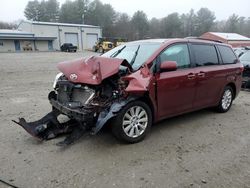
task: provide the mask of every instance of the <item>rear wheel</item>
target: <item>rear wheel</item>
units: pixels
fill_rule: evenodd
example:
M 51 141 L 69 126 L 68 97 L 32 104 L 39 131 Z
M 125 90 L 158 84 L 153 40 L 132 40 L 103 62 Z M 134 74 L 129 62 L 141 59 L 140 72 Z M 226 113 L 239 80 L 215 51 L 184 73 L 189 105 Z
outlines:
M 104 50 L 101 46 L 98 50 L 99 53 L 104 53 Z
M 135 101 L 126 105 L 118 114 L 113 122 L 112 129 L 113 135 L 114 133 L 115 137 L 122 141 L 124 141 L 128 143 L 135 143 L 140 141 L 144 139 L 146 135 L 149 131 L 152 124 L 152 116 L 151 111 L 147 104 L 141 101 Z
M 233 101 L 233 97 L 234 95 L 232 87 L 228 86 L 225 87 L 225 88 L 219 104 L 216 108 L 217 111 L 223 113 L 227 112 L 231 107 Z

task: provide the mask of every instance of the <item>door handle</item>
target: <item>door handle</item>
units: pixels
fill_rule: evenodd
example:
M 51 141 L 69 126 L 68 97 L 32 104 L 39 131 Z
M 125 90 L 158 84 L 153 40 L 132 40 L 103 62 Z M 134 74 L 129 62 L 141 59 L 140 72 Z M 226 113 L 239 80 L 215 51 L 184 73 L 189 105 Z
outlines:
M 191 73 L 187 75 L 187 78 L 190 80 L 196 79 L 194 78 L 196 77 L 194 73 Z
M 204 78 L 205 76 L 205 72 L 200 72 L 196 75 L 198 75 L 198 77 Z

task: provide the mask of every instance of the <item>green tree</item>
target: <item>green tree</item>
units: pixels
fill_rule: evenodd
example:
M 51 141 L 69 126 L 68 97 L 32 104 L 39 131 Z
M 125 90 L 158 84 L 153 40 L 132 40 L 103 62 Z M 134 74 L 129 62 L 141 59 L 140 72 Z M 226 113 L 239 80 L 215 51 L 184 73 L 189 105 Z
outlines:
M 78 7 L 76 3 L 71 1 L 67 1 L 63 4 L 62 5 L 60 11 L 60 16 L 59 21 L 65 23 L 73 23 L 80 24 L 82 19 L 81 20 L 81 16 L 77 14 L 78 10 Z
M 99 0 L 95 0 L 89 4 L 88 11 L 87 10 L 86 15 L 85 19 L 87 24 L 96 25 L 98 25 L 102 27 L 103 29 L 103 36 L 108 37 L 113 36 L 114 34 L 114 24 L 116 16 L 116 13 L 112 6 L 109 4 L 104 4 L 100 1 Z
M 250 37 L 250 17 L 246 19 L 244 27 L 244 35 L 248 37 Z
M 117 19 L 114 24 L 114 34 L 116 37 L 120 37 L 128 39 L 130 39 L 132 34 L 131 32 L 131 28 L 130 19 L 129 15 L 125 13 L 118 13 L 117 15 Z
M 32 1 L 29 1 L 26 7 L 24 12 L 25 16 L 28 20 L 39 21 L 54 22 L 58 21 L 59 15 L 59 4 L 57 0 L 50 0 L 46 1 L 44 0 L 40 2 L 36 0 Z
M 149 22 L 149 36 L 152 38 L 160 38 L 161 36 L 161 25 L 160 20 L 156 18 L 152 18 Z
M 230 16 L 226 22 L 225 31 L 225 32 L 229 32 L 238 33 L 240 28 L 239 29 L 240 17 L 238 15 L 234 14 Z
M 132 37 L 134 40 L 146 38 L 149 30 L 149 24 L 147 16 L 143 11 L 139 11 L 135 12 L 131 20 L 133 35 L 133 37 Z
M 171 14 L 170 14 L 166 17 L 161 20 L 162 33 L 162 37 L 167 38 L 171 38 L 180 37 L 181 33 L 181 26 L 182 24 L 178 13 L 173 13 Z
M 41 21 L 52 22 L 57 22 L 59 19 L 59 2 L 58 4 L 57 0 L 52 0 L 44 1 L 45 0 L 41 1 L 40 5 L 40 9 Z
M 28 4 L 27 4 L 25 9 L 24 12 L 25 17 L 29 20 L 37 21 L 41 21 L 40 2 L 39 4 L 38 0 L 33 0 L 35 1 L 29 1 Z
M 0 21 L 0 29 L 16 29 L 17 27 L 18 26 L 14 23 L 12 23 L 4 22 Z
M 194 26 L 195 30 L 194 32 L 196 36 L 199 36 L 206 32 L 209 32 L 213 25 L 216 18 L 213 12 L 211 11 L 207 8 L 202 8 L 197 12 L 196 19 Z
M 185 14 L 182 14 L 180 19 L 181 19 L 182 24 L 181 28 L 181 32 L 183 37 L 193 36 L 194 34 L 194 28 L 196 17 L 195 13 L 193 9 L 191 9 L 189 13 Z

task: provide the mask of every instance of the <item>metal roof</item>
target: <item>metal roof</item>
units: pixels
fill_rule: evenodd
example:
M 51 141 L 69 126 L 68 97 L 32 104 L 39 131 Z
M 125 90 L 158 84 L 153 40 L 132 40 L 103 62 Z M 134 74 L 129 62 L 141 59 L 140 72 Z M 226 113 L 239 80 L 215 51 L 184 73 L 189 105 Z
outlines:
M 0 33 L 1 35 L 6 34 L 12 34 L 12 35 L 16 34 L 21 35 L 19 34 L 24 35 L 32 35 L 34 34 L 30 33 L 18 30 L 3 29 L 0 29 Z
M 78 27 L 93 28 L 102 28 L 99 26 L 89 25 L 83 24 L 79 24 L 65 23 L 49 22 L 42 22 L 34 21 L 24 20 L 26 21 L 22 21 L 19 25 L 23 22 L 24 22 L 36 25 L 45 25 L 60 26 L 74 27 Z
M 210 33 L 221 38 L 226 39 L 224 40 L 235 41 L 250 41 L 250 38 L 244 36 L 236 33 L 229 33 L 213 32 L 208 32 Z
M 0 35 L 1 39 L 3 37 L 33 37 L 34 35 L 33 33 L 23 32 L 18 30 L 14 30 L 0 29 Z
M 17 30 L 7 30 L 3 29 L 1 30 L 0 28 L 0 39 L 11 40 L 54 40 L 57 38 L 55 37 L 43 37 L 35 36 L 35 34 L 26 32 L 24 32 Z

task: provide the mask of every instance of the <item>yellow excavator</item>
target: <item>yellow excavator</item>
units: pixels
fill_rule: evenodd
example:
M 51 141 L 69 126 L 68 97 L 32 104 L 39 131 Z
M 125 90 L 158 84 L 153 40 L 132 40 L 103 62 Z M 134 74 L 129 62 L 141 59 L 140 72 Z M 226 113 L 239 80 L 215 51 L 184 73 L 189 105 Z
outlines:
M 116 47 L 117 46 L 118 46 L 125 43 L 126 41 L 127 43 L 127 40 L 122 38 L 117 38 L 119 37 L 113 38 L 109 37 L 105 37 L 103 38 L 99 38 L 99 39 L 96 43 L 93 48 L 93 51 L 101 53 L 104 53 Z

